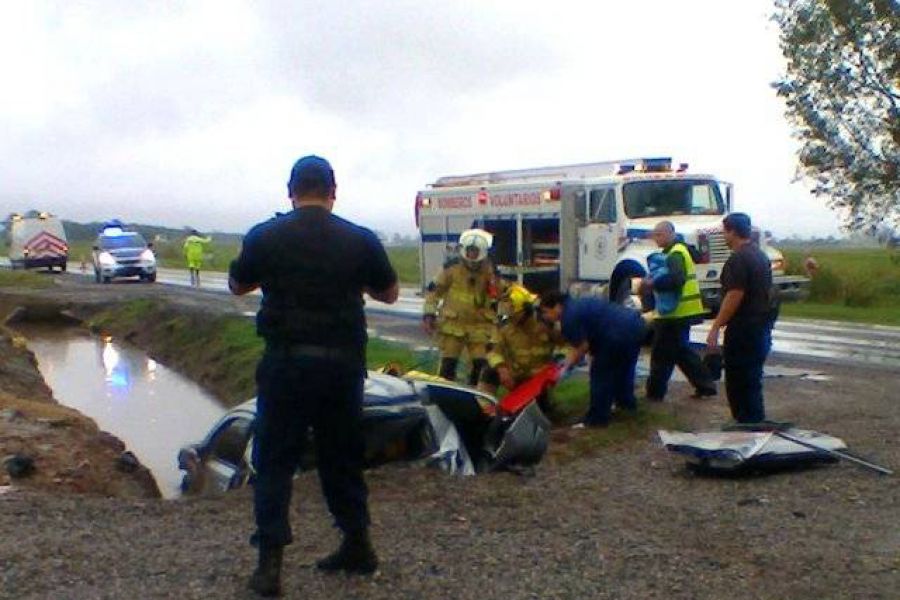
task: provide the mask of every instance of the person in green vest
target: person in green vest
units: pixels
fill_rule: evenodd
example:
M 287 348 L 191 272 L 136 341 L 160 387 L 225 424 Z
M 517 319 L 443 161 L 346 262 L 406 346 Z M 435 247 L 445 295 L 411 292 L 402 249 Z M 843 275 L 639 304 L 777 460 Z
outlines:
M 674 292 L 678 294 L 678 301 L 673 310 L 657 316 L 653 323 L 654 336 L 651 350 L 650 371 L 646 386 L 646 398 L 650 401 L 663 401 L 673 370 L 676 364 L 695 389 L 694 397 L 714 396 L 717 392 L 714 381 L 698 355 L 690 346 L 690 329 L 692 325 L 701 322 L 706 311 L 703 305 L 694 262 L 686 245 L 678 239 L 673 223 L 661 220 L 654 228 L 651 236 L 665 255 L 668 273 L 655 277 L 648 277 L 643 280 L 642 287 L 646 292 Z
M 190 273 L 192 287 L 200 287 L 200 271 L 202 264 L 205 245 L 211 242 L 211 237 L 202 237 L 196 229 L 192 229 L 190 233 L 185 240 L 183 246 L 183 251 Z

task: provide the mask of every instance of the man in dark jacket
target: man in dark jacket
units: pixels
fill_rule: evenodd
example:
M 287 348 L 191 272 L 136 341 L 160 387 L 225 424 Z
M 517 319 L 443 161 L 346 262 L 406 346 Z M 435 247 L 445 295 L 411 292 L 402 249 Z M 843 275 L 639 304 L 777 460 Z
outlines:
M 762 388 L 763 366 L 771 346 L 771 332 L 777 310 L 777 299 L 773 297 L 771 266 L 768 257 L 751 239 L 751 222 L 748 214 L 732 213 L 723 220 L 725 239 L 732 252 L 724 266 L 721 278 L 723 298 L 719 312 L 711 327 L 707 340 L 708 352 L 717 351 L 720 329 L 725 328 L 723 354 L 727 396 L 733 418 L 739 423 L 753 423 L 765 420 L 764 402 Z
M 250 541 L 259 548 L 259 564 L 248 585 L 264 597 L 279 594 L 282 548 L 293 540 L 288 516 L 293 480 L 309 427 L 313 427 L 318 471 L 327 505 L 344 537 L 339 550 L 316 563 L 321 570 L 371 574 L 378 565 L 368 534 L 369 518 L 366 486 L 362 472 L 364 447 L 361 420 L 367 334 L 363 305 L 363 292 L 384 303 L 394 303 L 398 296 L 397 277 L 378 238 L 372 232 L 331 214 L 336 188 L 333 171 L 327 160 L 311 155 L 296 161 L 287 186 L 294 210 L 253 227 L 245 237 L 240 255 L 231 265 L 229 287 L 234 294 L 244 294 L 261 287 L 263 298 L 257 318 L 257 333 L 265 339 L 265 351 L 256 372 L 258 391 L 253 458 L 257 473 L 254 489 L 256 530 Z
M 698 355 L 690 346 L 690 329 L 693 324 L 700 322 L 706 311 L 702 303 L 694 262 L 686 245 L 677 239 L 674 225 L 668 221 L 660 221 L 653 230 L 653 238 L 666 256 L 667 274 L 654 279 L 646 278 L 642 283 L 643 289 L 661 292 L 675 292 L 678 296 L 677 306 L 670 312 L 658 315 L 654 323 L 654 334 L 651 352 L 650 371 L 646 388 L 647 399 L 653 401 L 663 401 L 673 369 L 677 365 L 695 389 L 695 398 L 716 395 L 716 387 Z
M 636 409 L 634 390 L 636 364 L 645 332 L 644 321 L 638 312 L 596 297 L 572 298 L 558 292 L 551 292 L 541 297 L 540 307 L 542 318 L 549 322 L 560 322 L 562 335 L 573 347 L 566 359 L 563 369 L 567 370 L 578 364 L 587 352 L 591 354 L 590 379 L 590 408 L 581 423 L 585 426 L 602 427 L 609 423 L 613 401 L 621 409 L 632 411 Z

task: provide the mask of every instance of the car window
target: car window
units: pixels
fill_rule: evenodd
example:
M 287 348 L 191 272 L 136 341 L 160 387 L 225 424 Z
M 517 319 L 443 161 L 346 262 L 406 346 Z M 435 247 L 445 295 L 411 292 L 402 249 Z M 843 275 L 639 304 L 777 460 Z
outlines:
M 252 420 L 245 418 L 234 418 L 223 424 L 214 435 L 210 443 L 210 456 L 238 467 L 243 460 L 251 429 Z
M 126 233 L 121 235 L 109 236 L 101 236 L 98 241 L 98 245 L 101 249 L 108 250 L 112 249 L 133 248 L 145 247 L 147 244 L 143 236 L 138 233 Z

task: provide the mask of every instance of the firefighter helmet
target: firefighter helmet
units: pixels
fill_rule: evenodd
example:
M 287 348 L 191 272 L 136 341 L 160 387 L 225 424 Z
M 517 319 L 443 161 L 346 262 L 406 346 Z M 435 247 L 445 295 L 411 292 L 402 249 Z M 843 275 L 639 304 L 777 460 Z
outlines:
M 512 284 L 507 291 L 506 295 L 509 301 L 509 306 L 512 314 L 518 314 L 535 305 L 538 300 L 538 296 L 519 284 Z
M 486 259 L 492 244 L 493 236 L 489 233 L 480 229 L 471 229 L 462 232 L 459 239 L 459 250 L 460 256 L 468 266 L 476 266 Z

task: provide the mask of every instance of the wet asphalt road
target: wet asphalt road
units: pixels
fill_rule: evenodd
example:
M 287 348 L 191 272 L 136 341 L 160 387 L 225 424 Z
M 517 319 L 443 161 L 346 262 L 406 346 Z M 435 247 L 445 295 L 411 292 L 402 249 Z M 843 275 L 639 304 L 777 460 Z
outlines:
M 809 359 L 825 363 L 867 365 L 900 369 L 900 327 L 895 327 L 815 320 L 781 319 L 776 325 L 773 335 L 773 354 L 787 357 Z M 391 306 L 369 300 L 366 305 L 370 328 L 380 337 L 402 341 L 424 349 L 430 347 L 430 341 L 419 328 L 422 300 L 414 288 L 403 288 L 399 301 Z M 163 268 L 158 271 L 157 284 L 188 287 L 190 283 L 187 270 Z M 201 278 L 201 290 L 227 294 L 227 274 L 219 272 L 203 272 Z M 705 343 L 709 325 L 705 323 L 692 328 L 692 342 Z

